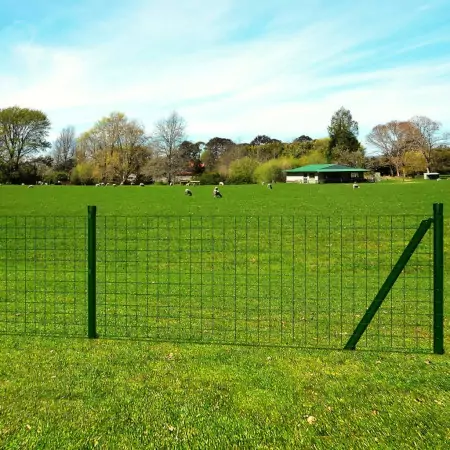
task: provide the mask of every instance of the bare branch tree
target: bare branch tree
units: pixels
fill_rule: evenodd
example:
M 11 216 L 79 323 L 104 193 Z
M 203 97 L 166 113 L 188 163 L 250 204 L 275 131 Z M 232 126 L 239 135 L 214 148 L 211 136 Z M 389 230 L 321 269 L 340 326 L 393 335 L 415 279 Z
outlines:
M 179 151 L 179 147 L 186 137 L 185 133 L 186 125 L 185 120 L 174 111 L 168 118 L 163 119 L 156 123 L 154 132 L 152 138 L 153 147 L 159 157 L 164 157 L 165 161 L 165 174 L 168 178 L 168 182 L 172 181 L 176 172 L 181 169 L 185 162 L 180 158 Z
M 410 121 L 413 126 L 410 138 L 411 142 L 415 149 L 419 150 L 426 160 L 427 172 L 429 173 L 433 154 L 435 150 L 443 146 L 447 143 L 448 135 L 440 133 L 442 125 L 440 122 L 434 121 L 425 116 L 415 116 Z
M 61 131 L 58 137 L 55 141 L 53 145 L 53 153 L 54 167 L 58 170 L 69 170 L 72 168 L 74 160 L 76 147 L 75 130 L 73 126 L 68 126 Z
M 405 155 L 410 145 L 411 128 L 412 126 L 410 122 L 391 121 L 386 124 L 378 125 L 374 127 L 367 137 L 367 142 L 380 149 L 382 153 L 396 169 L 396 175 L 400 177 L 400 170 L 403 169 L 405 162 Z

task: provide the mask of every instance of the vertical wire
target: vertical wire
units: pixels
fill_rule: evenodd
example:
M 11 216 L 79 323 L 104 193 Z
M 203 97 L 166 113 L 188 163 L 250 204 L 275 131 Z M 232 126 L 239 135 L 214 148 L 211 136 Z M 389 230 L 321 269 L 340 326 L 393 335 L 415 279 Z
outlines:
M 293 214 L 292 219 L 292 343 L 296 342 L 295 341 L 295 322 L 296 318 L 295 313 L 295 217 Z
M 76 298 L 78 297 L 77 286 L 78 286 L 77 281 L 76 275 L 77 269 L 76 265 L 77 257 L 77 251 L 78 247 L 77 246 L 78 242 L 77 235 L 77 218 L 74 218 L 73 225 L 73 251 L 74 249 L 73 256 L 73 287 L 74 293 L 72 305 L 73 305 L 73 321 L 74 325 L 77 325 L 76 318 L 76 313 L 77 307 Z M 87 298 L 83 295 L 84 299 Z M 83 267 L 83 268 L 85 272 L 85 267 Z
M 146 268 L 145 272 L 146 292 L 146 315 L 145 319 L 146 328 L 145 326 L 146 337 L 148 338 L 150 333 L 149 332 L 149 324 L 151 320 L 149 316 L 150 316 L 149 305 L 149 270 L 150 272 L 149 264 L 149 260 L 151 260 L 150 256 L 149 245 L 149 217 L 147 216 L 145 217 L 146 221 L 145 247 L 146 259 Z
M 236 216 L 234 216 L 234 342 L 236 342 L 237 338 L 237 283 L 237 229 Z
M 140 242 L 138 228 L 138 216 L 135 217 L 134 229 L 136 245 L 136 249 L 135 256 L 136 254 L 135 271 L 134 281 L 135 283 L 135 304 L 133 304 L 135 312 L 136 336 L 140 335 L 139 334 L 139 323 L 138 316 L 139 318 L 138 310 L 140 305 L 139 298 L 140 298 L 139 291 L 139 273 L 138 269 L 140 264 L 139 256 L 140 252 L 140 248 L 139 244 Z
M 47 254 L 47 244 L 48 240 L 47 231 L 47 217 L 44 217 L 44 228 L 43 233 L 44 239 L 44 274 L 43 272 L 44 278 L 44 332 L 48 331 L 47 330 L 47 263 L 48 259 Z
M 340 343 L 342 347 L 343 341 L 343 312 L 344 308 L 343 301 L 343 289 L 344 291 L 343 282 L 343 218 L 344 217 L 340 216 Z
M 258 257 L 257 274 L 257 340 L 260 344 L 261 324 L 261 298 L 260 285 L 261 281 L 260 270 L 260 261 L 261 247 L 260 236 L 261 232 L 260 223 L 260 217 L 257 218 L 257 253 Z M 269 256 L 269 291 L 269 342 L 270 340 L 270 253 Z M 270 247 L 270 221 L 269 223 L 269 249 Z
M 390 293 L 390 346 L 392 350 L 393 344 L 393 292 L 391 288 Z M 390 237 L 390 270 L 392 270 L 393 264 L 393 216 L 391 216 L 390 219 L 390 226 L 391 230 Z
M 356 311 L 355 306 L 355 276 L 356 278 L 355 269 L 355 216 L 352 216 L 352 327 L 356 326 L 355 325 L 355 315 Z
M 18 253 L 17 249 L 19 240 L 17 236 L 18 225 L 17 222 L 17 216 L 15 216 L 14 237 L 14 243 L 16 247 L 16 251 L 14 253 L 14 268 L 15 266 L 14 276 L 15 280 L 14 287 L 15 294 L 14 299 L 14 326 L 16 333 L 17 331 L 17 321 L 18 313 L 17 309 L 18 295 L 18 270 L 19 264 L 18 257 Z
M 366 214 L 365 219 L 365 310 L 367 310 L 368 304 L 368 237 L 368 217 Z M 366 348 L 368 345 L 368 334 L 366 331 L 365 335 L 366 339 Z
M 34 238 L 33 242 L 34 248 L 34 314 L 36 322 L 35 325 L 35 332 L 37 329 L 37 322 L 38 314 L 37 310 L 38 306 L 37 285 L 37 264 L 39 260 L 38 256 L 37 245 L 37 241 L 38 227 L 36 223 L 37 222 L 37 218 L 35 218 L 34 223 Z M 39 311 L 40 313 L 40 309 L 39 307 Z
M 211 290 L 211 334 L 214 338 L 214 316 L 215 312 L 214 307 L 214 302 L 215 268 L 215 251 L 214 234 L 215 228 L 214 215 L 211 218 L 211 266 L 212 270 L 211 277 L 211 285 L 212 283 Z
M 268 245 L 269 251 L 268 253 L 269 257 L 268 268 L 269 274 L 268 278 L 269 282 L 269 334 L 269 342 L 271 342 L 272 316 L 272 306 L 271 302 L 272 298 L 271 283 L 271 253 L 270 249 L 272 248 L 271 235 L 271 218 L 269 215 L 268 222 L 268 241 L 269 247 Z M 258 324 L 259 322 L 259 313 L 258 315 Z M 259 341 L 259 334 L 258 336 L 258 343 Z M 259 286 L 259 281 L 258 284 Z
M 161 242 L 160 235 L 160 216 L 157 216 L 157 227 L 156 225 L 157 233 L 157 237 L 156 241 L 157 245 L 156 258 L 157 264 L 156 262 L 157 272 L 157 283 L 156 304 L 156 338 L 159 339 L 160 335 L 160 296 L 160 285 L 161 281 L 160 274 L 160 240 Z
M 10 217 L 6 216 L 5 221 L 5 252 L 6 256 L 5 261 L 5 294 L 6 298 L 5 307 L 6 305 L 5 312 L 6 316 L 5 317 L 5 330 L 8 334 L 9 314 L 9 285 L 8 278 L 9 268 L 8 264 L 9 254 L 9 249 L 8 244 L 9 240 L 8 231 L 8 226 L 9 218 Z
M 248 341 L 248 218 L 246 215 L 245 219 L 246 223 L 245 242 L 245 266 L 246 270 L 245 285 L 246 296 L 244 297 L 246 298 L 245 303 L 245 326 L 246 344 Z M 259 232 L 258 234 L 258 254 L 259 252 Z M 259 334 L 259 330 L 258 328 L 258 332 Z
M 377 219 L 377 290 L 380 289 L 380 234 L 380 216 L 378 216 Z M 381 316 L 380 312 L 378 312 L 377 317 L 377 347 L 380 348 L 381 323 Z
M 103 230 L 104 262 L 103 260 L 104 268 L 104 277 L 103 284 L 104 282 L 103 295 L 103 311 L 104 311 L 103 315 L 104 319 L 103 319 L 105 330 L 105 334 L 107 329 L 108 317 L 107 313 L 108 307 L 108 302 L 109 292 L 107 287 L 108 285 L 108 275 L 107 271 L 108 263 L 108 252 L 107 247 L 108 249 L 107 228 L 108 218 L 105 216 L 101 222 L 99 222 L 103 224 Z M 115 283 L 115 291 L 117 291 L 117 286 Z M 116 265 L 116 272 L 117 270 L 117 263 Z M 95 232 L 97 233 L 97 229 Z
M 55 299 L 57 290 L 57 276 L 56 265 L 55 263 L 57 259 L 56 257 L 57 253 L 56 235 L 57 235 L 56 217 L 53 217 L 53 241 L 52 239 L 53 247 L 52 246 L 53 254 L 53 293 L 54 299 L 53 303 L 54 325 L 54 331 L 56 331 L 56 326 L 58 323 L 57 317 L 58 317 L 57 309 L 56 307 L 57 303 Z
M 306 347 L 307 341 L 307 333 L 308 329 L 307 325 L 308 321 L 307 314 L 307 278 L 308 280 L 307 273 L 307 218 L 305 215 L 304 220 L 304 231 L 303 235 L 304 249 L 304 281 L 303 279 L 304 285 L 304 342 Z
M 182 306 L 181 305 L 181 297 L 183 289 L 182 288 L 182 278 L 181 274 L 182 266 L 182 261 L 181 256 L 183 249 L 181 237 L 182 236 L 181 231 L 181 218 L 182 217 L 178 216 L 178 257 L 179 255 L 178 262 L 178 340 L 181 340 L 182 317 L 181 310 Z
M 280 267 L 281 274 L 280 281 L 280 300 L 281 304 L 280 307 L 281 311 L 280 318 L 280 333 L 281 343 L 283 343 L 283 298 L 284 294 L 283 283 L 283 216 L 281 216 L 280 221 L 280 252 L 281 256 Z
M 226 233 L 225 219 L 226 218 L 222 217 L 222 241 L 221 239 L 222 250 L 222 297 L 221 295 L 222 301 L 222 315 L 229 313 L 228 309 L 228 305 L 229 301 L 228 292 L 226 289 L 226 284 L 228 280 L 226 274 L 226 256 L 229 254 L 226 251 L 226 243 L 225 239 Z M 230 331 L 226 325 L 225 330 L 225 334 L 228 340 L 229 331 Z M 224 322 L 225 324 L 228 320 Z
M 328 255 L 328 344 L 331 345 L 331 285 L 332 281 L 331 272 L 331 247 L 332 243 L 331 236 L 331 218 L 329 215 L 328 220 L 328 250 L 329 248 Z
M 200 297 L 200 327 L 201 339 L 203 342 L 203 216 L 201 216 L 200 219 L 200 281 L 201 286 Z
M 319 304 L 320 300 L 319 295 L 320 295 L 319 282 L 319 216 L 316 216 L 316 345 L 319 341 Z
M 192 216 L 189 216 L 189 339 L 192 339 L 193 335 L 192 334 L 193 331 L 192 326 Z
M 114 215 L 114 237 L 115 235 L 114 244 L 114 258 L 111 259 L 111 264 L 114 264 L 114 324 L 114 330 L 118 329 L 118 280 L 118 265 L 120 265 L 120 262 L 118 246 L 117 221 L 118 217 Z M 108 323 L 105 317 L 105 334 L 107 329 Z
M 406 348 L 406 311 L 407 313 L 406 306 L 406 300 L 407 302 L 406 293 L 406 282 L 407 268 L 406 266 L 403 270 L 403 347 Z M 405 229 L 406 225 L 405 220 L 405 216 L 403 216 L 403 243 L 402 247 L 405 248 L 406 246 L 406 236 Z
M 416 262 L 415 267 L 415 278 L 416 286 L 415 305 L 414 324 L 415 344 L 417 349 L 419 346 L 419 335 L 418 331 L 419 317 L 419 308 L 418 310 L 419 302 L 419 274 L 420 266 L 418 262 Z
M 170 332 L 170 325 L 172 314 L 172 297 L 171 293 L 172 281 L 172 274 L 171 270 L 172 268 L 170 259 L 171 249 L 170 250 L 172 240 L 171 237 L 170 227 L 170 223 L 171 217 L 165 216 L 166 229 L 165 230 L 167 238 L 166 253 L 167 268 L 166 272 L 167 282 L 165 291 L 166 293 L 166 298 L 165 305 L 166 312 L 163 311 L 163 318 L 164 322 L 163 332 Z
M 63 247 L 64 251 L 60 253 L 64 255 L 63 265 L 64 269 L 64 281 L 63 285 L 64 287 L 63 291 L 64 297 L 63 306 L 64 328 L 64 332 L 67 333 L 67 319 L 66 315 L 67 311 L 67 299 L 68 295 L 67 282 L 66 278 L 68 273 L 67 264 L 66 254 L 67 244 L 67 218 L 65 215 L 63 218 Z
M 25 334 L 27 331 L 27 277 L 27 218 L 25 215 L 24 220 L 24 328 Z
M 129 261 L 128 254 L 128 216 L 126 216 L 125 219 L 125 265 L 124 263 L 125 269 L 125 329 L 128 330 L 128 259 Z

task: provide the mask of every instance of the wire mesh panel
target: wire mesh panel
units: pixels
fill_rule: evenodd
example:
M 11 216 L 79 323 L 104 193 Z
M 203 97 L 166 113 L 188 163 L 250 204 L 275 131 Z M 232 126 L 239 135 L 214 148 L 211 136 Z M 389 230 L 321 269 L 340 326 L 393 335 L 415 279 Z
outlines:
M 424 217 L 408 216 L 320 217 L 193 217 L 98 217 L 97 222 L 97 273 L 98 331 L 100 336 L 147 338 L 156 340 L 292 346 L 318 348 L 342 348 L 345 344 Z M 430 350 L 432 346 L 432 282 L 433 278 L 432 233 L 427 233 L 359 343 L 357 348 L 404 350 Z
M 86 217 L 0 217 L 0 334 L 28 334 L 76 336 L 85 336 L 86 330 Z

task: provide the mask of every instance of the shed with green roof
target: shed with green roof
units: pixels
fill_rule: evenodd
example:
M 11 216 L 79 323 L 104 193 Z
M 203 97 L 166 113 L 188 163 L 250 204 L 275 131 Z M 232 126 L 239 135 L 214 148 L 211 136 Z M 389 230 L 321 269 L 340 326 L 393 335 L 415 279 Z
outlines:
M 339 183 L 348 183 L 365 181 L 363 174 L 370 171 L 362 168 L 356 168 L 344 165 L 334 164 L 312 164 L 293 169 L 285 170 L 287 183 Z

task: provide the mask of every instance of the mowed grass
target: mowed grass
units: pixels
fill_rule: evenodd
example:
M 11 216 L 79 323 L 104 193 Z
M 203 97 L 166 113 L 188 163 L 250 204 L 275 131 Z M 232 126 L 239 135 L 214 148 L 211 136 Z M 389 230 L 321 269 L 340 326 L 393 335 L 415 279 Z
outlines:
M 183 196 L 184 187 L 12 187 L 0 186 L 0 216 L 11 233 L 16 225 L 27 225 L 32 234 L 10 234 L 4 261 L 27 275 L 11 276 L 3 263 L 0 280 L 11 288 L 6 297 L 14 299 L 3 312 L 9 323 L 7 332 L 20 332 L 26 324 L 28 334 L 72 330 L 74 335 L 85 332 L 85 304 L 74 297 L 85 295 L 85 264 L 82 259 L 85 237 L 84 218 L 87 205 L 97 205 L 99 214 L 98 257 L 100 332 L 102 338 L 96 341 L 48 337 L 2 336 L 2 361 L 0 365 L 0 444 L 7 448 L 368 448 L 448 448 L 450 441 L 450 368 L 448 356 L 260 347 L 258 344 L 340 347 L 396 257 L 420 220 L 430 216 L 433 202 L 444 202 L 450 192 L 450 183 L 441 182 L 367 184 L 355 192 L 350 186 L 295 186 L 276 184 L 272 192 L 260 186 L 223 186 L 224 199 L 212 199 L 212 187 L 193 187 L 193 198 Z M 385 316 L 379 314 L 371 339 L 365 338 L 361 347 L 430 348 L 430 313 L 429 306 L 430 242 L 427 237 L 419 255 L 411 261 L 413 270 L 403 277 L 388 301 Z M 225 346 L 104 339 L 108 335 L 170 340 L 245 343 L 257 346 Z M 414 214 L 415 218 L 388 220 L 388 215 Z M 29 216 L 15 223 L 11 216 Z M 353 283 L 340 279 L 343 272 Z M 46 281 L 47 291 L 39 291 Z

